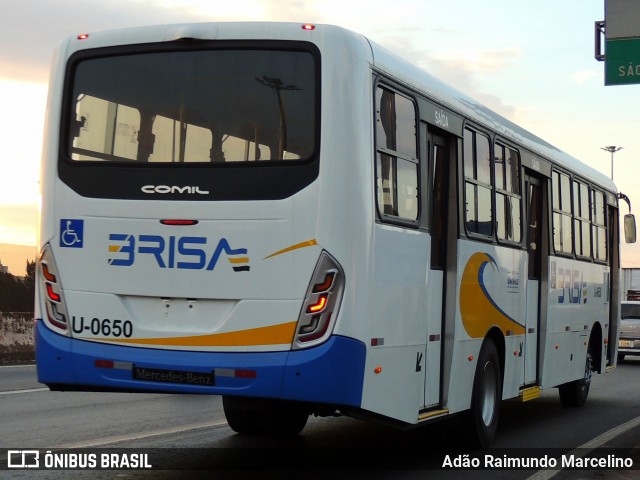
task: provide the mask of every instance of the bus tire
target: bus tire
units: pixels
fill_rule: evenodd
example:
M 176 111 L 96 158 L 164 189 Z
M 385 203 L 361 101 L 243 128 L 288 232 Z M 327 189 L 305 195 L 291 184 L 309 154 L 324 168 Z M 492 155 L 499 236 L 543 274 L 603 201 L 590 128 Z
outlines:
M 581 379 L 566 383 L 559 386 L 559 393 L 561 404 L 565 407 L 582 407 L 586 402 L 590 387 L 593 368 L 593 359 L 592 354 L 591 343 L 590 341 L 586 354 L 584 375 Z
M 307 423 L 309 412 L 296 403 L 271 399 L 263 399 L 227 396 L 223 396 L 223 407 L 227 421 L 231 429 L 240 434 L 249 435 L 280 436 L 294 436 L 301 432 Z
M 469 414 L 468 432 L 471 445 L 475 447 L 486 448 L 490 445 L 496 434 L 499 417 L 502 392 L 502 380 L 500 358 L 493 340 L 485 339 L 481 348 L 474 378 L 471 407 Z
M 291 402 L 281 402 L 275 401 L 268 405 L 259 419 L 259 423 L 261 428 L 261 433 L 265 435 L 285 437 L 298 435 L 305 428 L 309 415 L 309 413 L 299 406 Z
M 251 408 L 251 399 L 247 399 L 239 397 L 223 396 L 222 399 L 225 416 L 230 428 L 237 433 L 246 435 L 257 434 L 259 431 L 259 419 L 258 412 L 255 408 Z

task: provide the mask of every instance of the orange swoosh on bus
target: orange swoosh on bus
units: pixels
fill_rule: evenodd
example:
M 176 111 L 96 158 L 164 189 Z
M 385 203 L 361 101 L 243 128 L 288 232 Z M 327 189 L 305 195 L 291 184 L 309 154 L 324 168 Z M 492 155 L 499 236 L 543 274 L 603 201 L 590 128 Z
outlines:
M 267 256 L 262 260 L 264 260 L 292 251 L 303 248 L 317 245 L 317 241 L 314 239 L 296 244 L 283 249 L 273 253 Z
M 120 338 L 116 339 L 110 338 L 94 338 L 89 340 L 107 341 L 113 343 L 118 343 L 163 346 L 188 346 L 211 347 L 247 346 L 270 345 L 291 344 L 293 339 L 297 322 L 292 322 L 238 331 L 203 335 L 176 337 L 142 338 L 128 338 L 124 339 Z
M 463 325 L 469 336 L 473 338 L 483 338 L 492 326 L 498 326 L 505 335 L 525 335 L 525 328 L 502 310 L 490 296 L 484 285 L 484 270 L 488 265 L 497 270 L 497 265 L 495 261 L 490 255 L 479 252 L 472 255 L 467 262 L 462 276 L 460 290 L 460 309 Z

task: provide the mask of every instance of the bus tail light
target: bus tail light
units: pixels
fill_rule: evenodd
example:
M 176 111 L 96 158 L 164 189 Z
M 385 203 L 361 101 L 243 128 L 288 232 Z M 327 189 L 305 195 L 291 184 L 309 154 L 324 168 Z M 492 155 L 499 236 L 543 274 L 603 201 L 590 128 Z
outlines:
M 69 319 L 63 295 L 63 291 L 58 272 L 53 257 L 50 246 L 48 244 L 43 250 L 40 257 L 38 267 L 38 279 L 39 289 L 45 312 L 42 317 L 47 324 L 64 333 L 69 333 Z
M 328 296 L 326 295 L 322 295 L 318 298 L 317 302 L 307 307 L 307 313 L 315 313 L 322 312 L 326 306 Z
M 324 250 L 320 256 L 306 294 L 297 325 L 292 347 L 296 349 L 305 348 L 319 344 L 325 341 L 332 332 L 344 289 L 344 273 L 337 261 Z

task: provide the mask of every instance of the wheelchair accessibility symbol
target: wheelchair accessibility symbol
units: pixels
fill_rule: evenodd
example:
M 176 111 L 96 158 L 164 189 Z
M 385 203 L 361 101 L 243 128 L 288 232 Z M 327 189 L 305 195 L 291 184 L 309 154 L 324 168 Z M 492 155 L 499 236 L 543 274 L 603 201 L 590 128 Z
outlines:
M 83 248 L 83 237 L 84 221 L 77 219 L 60 219 L 60 247 L 75 248 Z

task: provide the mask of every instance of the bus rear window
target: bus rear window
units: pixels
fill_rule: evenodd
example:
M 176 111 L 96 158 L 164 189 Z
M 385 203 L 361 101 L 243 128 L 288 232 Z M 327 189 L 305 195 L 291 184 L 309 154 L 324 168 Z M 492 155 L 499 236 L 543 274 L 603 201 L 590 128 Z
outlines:
M 162 164 L 237 164 L 243 162 L 297 162 L 309 160 L 315 151 L 317 108 L 315 60 L 311 53 L 302 51 L 255 49 L 219 49 L 132 53 L 81 59 L 76 62 L 72 72 L 72 94 L 70 99 L 66 157 L 75 162 L 102 162 L 157 165 Z

